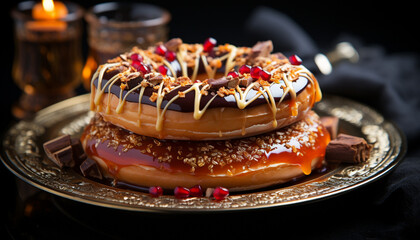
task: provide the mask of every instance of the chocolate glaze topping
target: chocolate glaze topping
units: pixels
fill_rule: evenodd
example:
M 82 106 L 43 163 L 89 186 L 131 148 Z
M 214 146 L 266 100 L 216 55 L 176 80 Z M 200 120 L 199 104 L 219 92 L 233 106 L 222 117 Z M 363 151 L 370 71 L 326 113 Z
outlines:
M 194 112 L 194 102 L 195 94 L 193 91 L 186 93 L 184 98 L 178 98 L 168 106 L 168 110 L 171 110 L 183 112 Z M 216 97 L 207 108 L 232 107 L 237 107 L 236 98 L 232 95 L 229 95 L 221 97 Z M 271 84 L 270 89 L 275 101 L 278 102 L 283 97 L 284 91 L 281 86 L 285 84 L 278 83 L 280 84 Z M 306 88 L 309 82 L 307 78 L 303 77 L 300 77 L 292 83 L 297 95 Z M 186 91 L 191 85 L 181 87 L 176 91 L 171 91 L 164 96 L 162 101 L 161 108 L 165 108 L 167 104 L 172 98 L 178 94 L 178 91 Z M 141 103 L 156 107 L 156 101 L 152 102 L 150 98 L 155 90 L 151 88 L 145 88 L 142 98 Z M 126 100 L 128 102 L 138 102 L 139 100 L 140 88 L 132 92 L 128 93 L 129 89 L 123 91 L 123 96 L 127 95 Z M 215 92 L 211 92 L 210 94 L 202 96 L 200 103 L 200 109 L 204 108 L 207 103 L 213 98 Z M 264 96 L 262 95 L 248 105 L 248 107 L 251 107 L 267 103 Z M 118 97 L 121 90 L 119 82 L 111 86 L 110 92 Z M 139 77 L 134 79 L 130 80 L 130 84 L 137 85 L 144 79 Z M 246 99 L 251 99 L 258 91 L 251 89 Z M 109 79 L 103 79 L 102 84 L 103 88 L 111 77 L 107 76 Z M 291 99 L 290 93 L 287 93 L 283 100 Z M 97 89 L 98 79 L 95 79 L 93 84 Z M 108 88 L 105 88 L 104 93 L 108 93 Z

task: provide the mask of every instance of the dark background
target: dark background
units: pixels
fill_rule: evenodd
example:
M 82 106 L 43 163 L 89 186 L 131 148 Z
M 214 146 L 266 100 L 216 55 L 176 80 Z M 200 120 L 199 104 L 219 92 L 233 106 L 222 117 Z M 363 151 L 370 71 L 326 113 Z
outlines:
M 172 15 L 172 19 L 169 25 L 170 30 L 169 37 L 181 37 L 186 42 L 203 42 L 207 37 L 211 36 L 217 39 L 219 43 L 229 43 L 249 46 L 261 39 L 250 34 L 246 30 L 245 24 L 251 12 L 259 6 L 268 6 L 280 11 L 290 17 L 310 35 L 321 50 L 327 51 L 331 49 L 337 38 L 350 35 L 359 38 L 365 45 L 378 45 L 384 48 L 388 53 L 403 52 L 420 52 L 418 29 L 419 20 L 416 9 L 410 1 L 402 1 L 387 3 L 383 2 L 359 1 L 285 1 L 226 1 L 216 0 L 188 1 L 178 0 L 176 1 L 140 1 L 147 3 L 152 3 L 167 9 Z M 6 115 L 7 110 L 12 102 L 16 100 L 19 91 L 13 83 L 10 76 L 14 49 L 13 36 L 13 21 L 10 15 L 10 10 L 20 1 L 9 1 L 2 3 L 1 12 L 2 32 L 1 69 L 3 80 L 3 89 L 7 89 L 0 97 L 0 104 Z M 86 9 L 102 1 L 84 0 L 86 1 L 74 0 Z M 5 116 L 2 120 L 2 126 L 8 123 L 9 117 Z M 85 41 L 84 46 L 84 54 L 88 53 Z M 283 49 L 274 49 L 278 52 Z
M 172 15 L 172 19 L 169 25 L 170 30 L 169 37 L 181 37 L 186 42 L 203 42 L 207 37 L 211 36 L 217 39 L 220 44 L 228 42 L 237 45 L 249 46 L 261 39 L 250 34 L 246 30 L 245 24 L 251 12 L 258 6 L 268 6 L 280 11 L 290 17 L 310 35 L 321 50 L 325 52 L 331 49 L 337 38 L 348 35 L 359 38 L 366 45 L 378 45 L 384 48 L 387 53 L 404 52 L 420 52 L 418 29 L 419 20 L 416 9 L 410 1 L 401 1 L 388 3 L 373 1 L 269 1 L 229 1 L 213 0 L 191 1 L 178 0 L 174 1 L 142 1 L 140 2 L 152 3 L 167 9 Z M 8 114 L 11 103 L 15 101 L 19 94 L 19 90 L 13 83 L 10 76 L 14 49 L 13 36 L 13 21 L 10 15 L 10 10 L 20 1 L 8 1 L 2 3 L 1 10 L 2 33 L 1 68 L 3 83 L 2 89 L 7 89 L 0 97 L 0 103 L 5 115 L 1 121 L 3 127 L 10 121 Z M 86 9 L 102 1 L 84 0 L 86 1 L 74 0 Z M 84 46 L 84 53 L 87 54 L 87 46 L 85 41 Z M 283 49 L 274 49 L 279 52 Z
M 240 231 L 257 233 L 261 235 L 280 234 L 275 237 L 280 238 L 285 234 L 292 234 L 299 238 L 334 239 L 362 239 L 407 238 L 412 229 L 402 235 L 401 231 L 391 231 L 405 221 L 398 215 L 392 215 L 391 219 L 387 213 L 398 211 L 398 206 L 376 205 L 379 188 L 387 179 L 382 179 L 368 186 L 341 197 L 312 204 L 271 211 L 253 211 L 249 213 L 198 215 L 139 215 L 117 212 L 111 210 L 70 203 L 70 211 L 78 212 L 82 215 L 83 224 L 78 224 L 74 219 L 65 217 L 51 203 L 52 196 L 39 192 L 36 200 L 40 209 L 37 216 L 23 221 L 19 218 L 19 198 L 16 194 L 16 180 L 1 164 L 0 169 L 1 188 L 5 191 L 0 195 L 4 202 L 1 207 L 2 224 L 0 228 L 0 239 L 14 238 L 33 239 L 73 239 L 73 237 L 88 238 L 104 238 L 109 232 L 120 233 L 122 237 L 134 235 L 138 238 L 144 233 L 161 236 L 170 231 L 171 236 L 197 236 L 213 236 L 217 238 L 240 235 Z M 253 9 L 261 5 L 271 7 L 287 15 L 297 22 L 313 39 L 322 51 L 326 52 L 332 48 L 337 39 L 347 35 L 356 38 L 365 46 L 381 46 L 388 55 L 405 52 L 420 54 L 418 28 L 419 20 L 414 2 L 402 1 L 382 2 L 354 1 L 220 1 L 205 0 L 203 1 L 141 1 L 152 3 L 168 9 L 172 15 L 169 37 L 181 37 L 186 42 L 202 42 L 209 36 L 216 38 L 219 43 L 229 42 L 238 45 L 251 45 L 259 39 L 249 34 L 244 25 Z M 1 116 L 0 129 L 2 134 L 14 120 L 10 113 L 11 104 L 17 100 L 20 91 L 14 84 L 10 75 L 13 56 L 13 22 L 10 16 L 10 10 L 17 2 L 2 2 L 1 12 L 1 60 L 2 83 L 0 97 Z M 74 0 L 86 9 L 102 1 Z M 108 229 L 97 230 L 98 220 L 92 215 L 98 215 Z M 88 216 L 81 214 L 82 209 L 88 211 Z M 117 224 L 121 220 L 127 227 Z M 54 198 L 55 203 L 64 200 Z M 84 46 L 85 55 L 87 49 L 85 41 Z M 15 234 L 20 231 L 24 234 Z M 137 228 L 139 232 L 133 230 Z

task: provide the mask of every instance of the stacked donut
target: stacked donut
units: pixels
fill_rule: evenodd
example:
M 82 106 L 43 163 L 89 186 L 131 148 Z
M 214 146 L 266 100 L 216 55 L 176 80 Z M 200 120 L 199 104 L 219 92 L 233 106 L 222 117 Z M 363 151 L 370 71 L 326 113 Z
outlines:
M 321 93 L 316 79 L 302 64 L 297 56 L 286 57 L 280 53 L 272 53 L 272 41 L 259 42 L 252 47 L 238 47 L 231 44 L 217 44 L 215 39 L 209 38 L 202 44 L 187 44 L 178 38 L 144 49 L 134 48 L 98 68 L 91 81 L 91 110 L 97 113 L 85 130 L 81 138 L 86 154 L 98 163 L 103 175 L 112 179 L 143 187 L 158 186 L 169 189 L 179 186 L 190 187 L 198 185 L 204 188 L 225 187 L 231 191 L 248 190 L 286 182 L 304 174 L 308 175 L 314 169 L 322 166 L 326 147 L 330 140 L 330 135 L 320 122 L 319 118 L 311 109 L 315 103 L 321 99 Z

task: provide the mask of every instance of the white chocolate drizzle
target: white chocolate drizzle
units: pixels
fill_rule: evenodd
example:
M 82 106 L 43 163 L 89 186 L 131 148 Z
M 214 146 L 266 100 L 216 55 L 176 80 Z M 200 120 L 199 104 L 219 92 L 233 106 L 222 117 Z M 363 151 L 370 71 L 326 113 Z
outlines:
M 238 85 L 229 91 L 234 97 L 238 108 L 246 111 L 246 107 L 254 101 L 262 96 L 266 101 L 273 117 L 273 129 L 278 126 L 276 117 L 279 105 L 283 101 L 287 94 L 291 95 L 289 106 L 292 116 L 298 116 L 298 106 L 296 102 L 297 94 L 292 84 L 300 77 L 305 77 L 313 88 L 314 99 L 311 104 L 321 99 L 321 94 L 318 83 L 312 74 L 303 66 L 295 66 L 288 63 L 279 64 L 274 60 L 268 63 L 265 67 L 273 77 L 277 75 L 277 79 L 271 82 L 256 80 L 244 89 Z M 195 120 L 199 120 L 205 113 L 208 108 L 215 98 L 219 96 L 219 92 L 210 99 L 202 109 L 200 109 L 201 100 L 204 90 L 208 90 L 209 86 L 206 81 L 202 81 L 194 82 L 197 80 L 199 61 L 201 60 L 204 66 L 208 79 L 215 77 L 218 67 L 210 65 L 201 45 L 197 45 L 193 57 L 194 65 L 191 77 L 192 82 L 187 89 L 172 97 L 162 109 L 162 103 L 166 93 L 173 91 L 178 91 L 181 85 L 167 88 L 164 84 L 174 83 L 177 78 L 176 72 L 167 60 L 162 60 L 162 64 L 168 68 L 173 76 L 166 76 L 159 84 L 154 87 L 157 91 L 156 104 L 156 130 L 162 134 L 164 130 L 164 126 L 165 114 L 169 106 L 177 99 L 188 93 L 193 91 L 195 95 L 194 100 L 194 109 L 193 116 Z M 92 93 L 91 98 L 91 110 L 96 111 L 100 111 L 102 97 L 106 89 L 108 90 L 108 99 L 106 113 L 111 113 L 111 88 L 118 80 L 134 78 L 140 76 L 139 72 L 134 72 L 133 68 L 128 67 L 126 71 L 116 74 L 103 85 L 103 79 L 105 72 L 110 69 L 124 65 L 129 67 L 129 62 L 125 62 L 107 63 L 99 66 L 92 79 L 91 84 Z M 142 101 L 144 93 L 146 87 L 151 87 L 142 83 L 126 91 L 124 88 L 120 88 L 119 100 L 115 112 L 119 114 L 123 113 L 127 96 L 135 91 L 139 91 L 138 104 L 138 119 L 137 124 L 141 128 Z M 229 45 L 229 52 L 212 60 L 222 61 L 226 60 L 224 75 L 225 76 L 236 67 L 237 48 L 233 45 Z M 188 69 L 186 59 L 188 53 L 183 43 L 176 53 L 176 57 L 181 67 L 182 77 L 188 77 Z M 280 87 L 284 90 L 282 96 L 277 103 L 271 91 L 271 87 Z M 143 57 L 145 62 L 151 65 L 156 69 L 158 65 L 141 50 L 139 54 Z M 242 129 L 242 135 L 246 134 L 245 127 L 247 118 L 243 118 Z M 257 91 L 252 98 L 248 99 L 248 95 L 252 89 Z M 94 79 L 98 80 L 96 90 L 94 87 Z M 249 77 L 248 73 L 241 77 Z M 222 136 L 221 130 L 218 135 Z M 279 86 L 272 86 L 275 84 Z

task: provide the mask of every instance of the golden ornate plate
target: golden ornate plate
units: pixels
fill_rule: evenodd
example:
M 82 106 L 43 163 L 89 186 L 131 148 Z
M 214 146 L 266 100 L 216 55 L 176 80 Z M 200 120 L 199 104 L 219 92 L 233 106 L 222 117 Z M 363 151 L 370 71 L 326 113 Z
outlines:
M 238 193 L 233 194 L 223 201 L 217 201 L 204 197 L 181 200 L 169 195 L 153 198 L 146 193 L 111 187 L 85 178 L 72 169 L 59 169 L 46 157 L 42 149 L 42 143 L 61 134 L 80 135 L 84 127 L 93 115 L 89 110 L 89 95 L 81 95 L 56 104 L 40 111 L 32 121 L 22 121 L 13 126 L 4 136 L 1 154 L 2 161 L 10 171 L 23 180 L 38 188 L 65 198 L 90 204 L 112 208 L 139 211 L 178 211 L 197 212 L 242 210 L 285 206 L 323 199 L 345 193 L 351 190 L 362 186 L 383 176 L 396 166 L 401 161 L 406 149 L 406 144 L 404 136 L 391 122 L 387 121 L 377 112 L 366 106 L 350 100 L 335 96 L 326 96 L 314 109 L 321 115 L 333 115 L 340 118 L 340 131 L 363 137 L 374 146 L 368 161 L 357 165 L 339 165 L 329 170 L 287 185 L 282 185 L 250 192 Z

